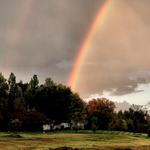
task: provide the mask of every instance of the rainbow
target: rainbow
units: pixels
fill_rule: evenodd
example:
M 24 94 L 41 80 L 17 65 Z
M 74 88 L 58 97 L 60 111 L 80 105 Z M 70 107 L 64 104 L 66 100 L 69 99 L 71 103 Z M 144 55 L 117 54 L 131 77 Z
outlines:
M 90 50 L 92 43 L 91 43 L 94 36 L 96 32 L 100 26 L 101 25 L 103 24 L 105 17 L 109 9 L 110 4 L 111 0 L 105 0 L 103 4 L 98 11 L 96 16 L 89 29 L 89 31 L 85 37 L 85 38 L 81 47 L 80 48 L 78 53 L 74 64 L 68 80 L 67 85 L 69 87 L 71 87 L 71 89 L 75 90 L 77 82 L 78 82 L 78 80 L 80 72 L 81 69 L 84 61 L 87 55 L 89 50 Z

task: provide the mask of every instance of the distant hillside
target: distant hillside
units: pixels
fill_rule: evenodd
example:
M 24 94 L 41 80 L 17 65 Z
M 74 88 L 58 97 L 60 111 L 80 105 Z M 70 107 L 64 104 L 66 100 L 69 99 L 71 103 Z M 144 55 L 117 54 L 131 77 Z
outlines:
M 121 110 L 123 111 L 128 110 L 131 106 L 128 102 L 124 101 L 122 102 L 115 102 L 116 107 L 115 110 L 117 112 Z

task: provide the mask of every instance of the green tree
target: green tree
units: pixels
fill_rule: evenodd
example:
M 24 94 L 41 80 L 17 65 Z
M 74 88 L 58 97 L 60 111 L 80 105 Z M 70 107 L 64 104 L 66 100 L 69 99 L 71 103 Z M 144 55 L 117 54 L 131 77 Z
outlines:
M 148 121 L 146 119 L 148 115 L 146 110 L 143 109 L 143 106 L 137 105 L 132 105 L 130 109 L 129 110 L 124 112 L 124 118 L 125 118 L 128 125 L 128 129 L 131 131 L 138 132 L 146 132 L 148 127 L 147 124 L 148 126 Z
M 38 75 L 33 75 L 33 77 L 31 79 L 29 84 L 28 85 L 27 89 L 25 93 L 26 102 L 27 108 L 28 111 L 34 109 L 35 109 L 35 105 L 36 101 L 35 96 L 37 91 L 39 87 L 39 80 L 37 76 Z
M 34 91 L 38 88 L 39 80 L 37 76 L 38 75 L 33 75 L 32 79 L 31 77 L 30 86 L 31 90 Z
M 17 85 L 21 92 L 22 97 L 25 97 L 25 93 L 26 93 L 29 86 L 29 84 L 27 83 L 23 83 L 21 80 L 18 84 L 17 82 Z
M 98 117 L 94 116 L 92 116 L 90 122 L 91 120 L 91 129 L 94 131 L 92 132 L 96 132 L 98 125 Z
M 83 102 L 80 97 L 76 94 L 73 94 L 71 90 L 65 86 L 64 86 L 60 84 L 59 85 L 53 84 L 46 84 L 43 86 L 41 86 L 37 92 L 36 97 L 36 109 L 41 112 L 42 112 L 51 120 L 55 120 L 55 123 L 66 122 L 71 122 L 72 119 L 74 118 L 74 119 L 81 114 L 84 108 L 83 103 Z
M 122 114 L 120 117 L 120 111 L 118 114 L 114 114 L 113 116 L 113 120 L 112 121 L 109 125 L 109 129 L 111 130 L 122 131 L 127 131 L 128 129 L 127 122 L 124 118 L 123 120 Z
M 55 85 L 55 84 L 51 78 L 46 78 L 45 81 L 44 86 L 46 87 L 50 87 Z
M 70 113 L 68 114 L 69 120 L 73 121 L 76 125 L 79 123 L 84 123 L 85 121 L 86 116 L 85 111 L 85 105 L 86 105 L 85 103 L 80 97 L 77 93 L 71 93 L 70 96 L 71 102 L 69 107 Z
M 8 110 L 8 86 L 7 81 L 2 74 L 1 72 L 0 75 L 0 130 L 2 130 L 6 129 L 8 125 L 7 120 L 7 115 L 6 117 Z
M 0 75 L 0 112 L 6 111 L 7 110 L 8 100 L 8 86 L 7 81 L 2 74 L 1 72 Z
M 15 73 L 11 73 L 8 80 L 9 88 L 9 100 L 8 104 L 9 108 L 9 110 L 11 113 L 14 109 L 13 104 L 14 106 L 14 101 L 17 96 L 17 91 L 16 76 L 13 74 Z
M 9 93 L 14 99 L 16 92 L 17 85 L 16 82 L 16 75 L 15 77 L 14 73 L 11 73 L 8 80 L 9 86 Z
M 24 102 L 24 97 L 19 97 L 15 99 L 14 102 L 14 111 L 17 112 L 25 112 L 26 111 L 25 100 Z

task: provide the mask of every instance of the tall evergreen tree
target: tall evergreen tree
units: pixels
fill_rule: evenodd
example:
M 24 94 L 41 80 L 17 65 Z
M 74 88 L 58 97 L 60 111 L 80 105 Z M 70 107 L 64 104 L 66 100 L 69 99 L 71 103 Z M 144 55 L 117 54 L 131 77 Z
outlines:
M 9 108 L 9 111 L 12 112 L 14 108 L 14 101 L 17 96 L 17 91 L 16 76 L 13 74 L 15 73 L 11 73 L 8 80 L 9 90 L 9 100 L 8 104 Z

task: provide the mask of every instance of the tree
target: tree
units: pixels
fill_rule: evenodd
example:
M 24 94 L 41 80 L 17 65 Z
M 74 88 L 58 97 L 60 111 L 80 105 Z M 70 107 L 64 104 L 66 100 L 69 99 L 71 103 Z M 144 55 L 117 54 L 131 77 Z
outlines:
M 2 74 L 1 72 L 0 74 L 0 112 L 2 112 L 6 110 L 7 110 L 8 100 L 8 86 L 7 81 Z
M 0 74 L 0 97 L 7 97 L 8 95 L 8 86 L 7 81 L 2 74 L 1 72 Z
M 123 115 L 121 115 L 122 111 L 121 111 L 119 112 L 117 113 L 119 114 L 114 114 L 113 116 L 113 120 L 112 121 L 109 125 L 109 129 L 111 130 L 122 131 L 127 131 L 128 129 L 127 123 L 125 119 L 121 116 Z
M 92 116 L 91 119 L 91 129 L 94 131 L 92 132 L 96 132 L 98 125 L 98 117 L 94 116 Z
M 35 96 L 37 91 L 39 87 L 39 80 L 37 76 L 38 75 L 33 75 L 33 77 L 31 79 L 29 84 L 25 93 L 26 102 L 27 106 L 27 109 L 30 110 L 34 109 L 35 103 L 36 103 Z
M 22 122 L 18 119 L 12 119 L 11 121 L 10 119 L 9 126 L 10 131 L 16 132 L 21 130 Z
M 41 112 L 35 111 L 32 111 L 24 113 L 23 117 L 21 117 L 22 125 L 22 130 L 25 131 L 42 131 L 42 126 L 47 119 L 45 115 Z
M 16 84 L 16 75 L 15 77 L 14 73 L 11 73 L 8 80 L 9 86 L 9 94 L 14 98 L 15 97 L 17 85 Z
M 13 130 L 15 126 L 17 128 L 14 130 L 19 131 L 41 131 L 42 129 L 42 127 L 43 123 L 47 121 L 47 119 L 45 115 L 41 112 L 35 111 L 26 112 L 22 112 L 18 111 L 19 112 L 15 112 L 10 115 L 10 118 L 8 123 L 9 127 L 9 130 Z M 16 126 L 19 125 L 19 127 Z
M 21 93 L 22 91 L 22 96 L 25 97 L 25 93 L 26 93 L 29 86 L 29 84 L 27 83 L 23 83 L 21 80 L 18 84 L 17 82 L 17 85 L 20 89 Z
M 103 98 L 99 98 L 101 99 L 94 99 L 88 102 L 87 106 L 86 107 L 87 118 L 90 125 L 91 127 L 92 125 L 92 117 L 97 118 L 97 124 L 96 122 L 97 128 L 98 129 L 108 129 L 109 125 L 110 122 L 112 121 L 114 112 L 115 104 L 111 101 L 107 100 L 109 99 Z
M 25 112 L 26 108 L 25 106 L 25 102 L 23 97 L 19 97 L 15 99 L 14 102 L 14 111 L 17 112 Z
M 69 105 L 70 115 L 69 113 L 70 117 L 69 115 L 70 120 L 71 120 L 75 123 L 80 123 L 78 122 L 83 123 L 85 120 L 85 105 L 86 105 L 85 103 L 80 97 L 77 93 L 72 93 L 68 96 L 70 96 L 71 102 L 70 107 Z
M 148 121 L 146 119 L 147 115 L 148 117 L 147 111 L 143 109 L 143 106 L 137 105 L 132 105 L 130 109 L 129 110 L 124 112 L 124 117 L 127 122 L 128 125 L 128 129 L 129 127 L 130 131 L 139 132 L 146 132 L 148 127 L 148 125 L 147 127 Z
M 55 123 L 66 122 L 72 122 L 70 121 L 74 119 L 76 120 L 78 115 L 78 117 L 79 117 L 84 109 L 84 104 L 80 97 L 76 94 L 72 93 L 72 91 L 67 87 L 60 84 L 59 85 L 53 84 L 45 84 L 39 88 L 36 94 L 36 109 L 41 112 L 42 112 L 51 120 L 55 120 Z
M 30 87 L 32 91 L 34 91 L 38 88 L 39 80 L 37 76 L 38 75 L 33 75 L 33 76 L 30 81 Z
M 55 85 L 55 84 L 51 78 L 46 78 L 45 81 L 44 86 L 46 87 L 50 87 Z
M 13 74 L 15 73 L 11 73 L 8 80 L 9 88 L 9 102 L 8 103 L 9 111 L 12 112 L 14 108 L 13 107 L 14 101 L 17 96 L 17 91 L 16 76 Z

